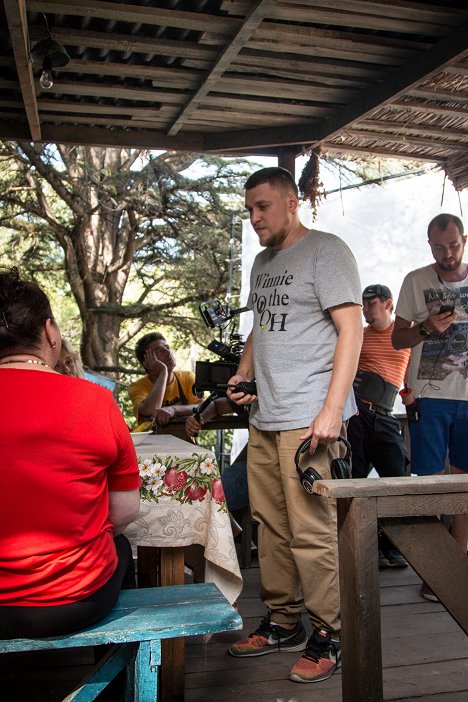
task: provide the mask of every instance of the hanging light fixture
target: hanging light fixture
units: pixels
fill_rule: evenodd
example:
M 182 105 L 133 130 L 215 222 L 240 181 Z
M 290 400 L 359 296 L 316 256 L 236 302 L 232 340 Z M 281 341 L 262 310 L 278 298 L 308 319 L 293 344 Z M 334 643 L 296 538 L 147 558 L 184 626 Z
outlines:
M 58 42 L 52 39 L 49 34 L 49 37 L 38 42 L 31 48 L 30 55 L 31 60 L 35 63 L 42 64 L 42 72 L 39 80 L 40 84 L 43 89 L 50 89 L 53 85 L 53 78 L 52 69 L 59 68 L 66 66 L 69 62 L 70 58 L 64 47 Z

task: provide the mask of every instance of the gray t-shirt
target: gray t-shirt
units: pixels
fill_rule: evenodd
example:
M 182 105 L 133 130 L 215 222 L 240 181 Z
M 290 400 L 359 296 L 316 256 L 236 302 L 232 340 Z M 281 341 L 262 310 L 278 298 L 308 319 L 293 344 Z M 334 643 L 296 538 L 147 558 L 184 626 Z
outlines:
M 355 259 L 347 245 L 333 234 L 311 230 L 294 245 L 282 250 L 266 249 L 258 254 L 252 267 L 248 305 L 254 314 L 252 335 L 254 364 L 259 402 L 251 404 L 250 421 L 259 429 L 272 431 L 307 427 L 321 410 L 329 388 L 338 333 L 327 309 L 345 303 L 361 304 L 361 285 Z M 343 421 L 357 412 L 352 390 L 343 411 Z

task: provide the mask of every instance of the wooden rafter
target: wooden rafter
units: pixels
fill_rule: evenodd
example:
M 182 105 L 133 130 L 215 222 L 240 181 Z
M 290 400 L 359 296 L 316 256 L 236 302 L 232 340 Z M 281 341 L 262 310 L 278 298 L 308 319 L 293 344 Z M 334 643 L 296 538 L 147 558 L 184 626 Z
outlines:
M 25 0 L 3 0 L 8 24 L 15 62 L 26 114 L 29 125 L 32 141 L 40 141 L 41 137 L 40 122 L 36 99 L 31 61 L 29 59 L 29 42 Z
M 269 146 L 290 143 L 304 143 L 311 147 L 315 147 L 352 125 L 358 120 L 364 118 L 378 108 L 388 104 L 411 88 L 441 69 L 445 64 L 462 58 L 468 54 L 467 44 L 468 22 L 446 36 L 431 49 L 425 52 L 389 76 L 387 81 L 378 87 L 373 86 L 363 93 L 359 94 L 353 102 L 325 123 L 309 128 L 305 127 L 301 129 L 294 128 L 282 130 L 281 135 L 274 129 L 263 129 L 261 135 L 244 130 L 228 136 L 233 149 L 241 148 L 241 142 L 247 150 L 255 139 L 256 146 Z M 223 150 L 229 147 L 221 134 L 206 136 L 206 150 Z
M 215 88 L 217 83 L 234 58 L 244 47 L 246 42 L 252 35 L 258 26 L 273 8 L 278 0 L 258 0 L 247 16 L 239 29 L 234 36 L 221 53 L 216 62 L 210 69 L 209 75 L 197 89 L 172 125 L 168 132 L 170 136 L 176 135 L 194 112 L 207 94 Z
M 130 147 L 200 151 L 230 155 L 276 155 L 288 168 L 295 154 L 320 146 L 321 153 L 354 153 L 431 161 L 443 166 L 458 188 L 468 182 L 468 9 L 460 1 L 443 3 L 432 0 L 228 0 L 208 3 L 204 0 L 147 0 L 136 3 L 124 0 L 5 0 L 0 6 L 0 138 Z M 43 12 L 47 17 L 51 36 L 66 48 L 71 60 L 67 66 L 54 72 L 54 86 L 46 92 L 33 77 L 28 57 L 29 46 L 44 37 Z
M 91 17 L 122 22 L 172 27 L 202 32 L 207 29 L 208 16 L 203 13 L 169 10 L 142 5 L 133 5 L 129 3 L 108 2 L 99 0 L 28 0 L 28 11 L 44 12 L 90 18 Z M 242 24 L 241 20 L 218 16 L 211 16 L 210 31 L 231 35 Z

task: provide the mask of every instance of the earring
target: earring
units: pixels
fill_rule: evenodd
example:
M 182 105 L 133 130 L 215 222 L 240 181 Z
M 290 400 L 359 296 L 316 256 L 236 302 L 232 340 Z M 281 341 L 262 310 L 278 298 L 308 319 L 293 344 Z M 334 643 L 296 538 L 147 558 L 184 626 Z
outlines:
M 54 341 L 50 343 L 51 348 L 55 348 L 57 343 L 55 339 Z

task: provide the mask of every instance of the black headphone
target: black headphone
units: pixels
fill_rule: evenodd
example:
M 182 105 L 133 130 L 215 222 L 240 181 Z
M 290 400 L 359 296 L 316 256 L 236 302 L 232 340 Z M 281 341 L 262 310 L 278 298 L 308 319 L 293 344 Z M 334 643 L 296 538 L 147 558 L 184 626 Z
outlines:
M 309 467 L 304 470 L 301 469 L 299 463 L 301 457 L 308 449 L 311 442 L 311 437 L 301 443 L 297 450 L 294 458 L 297 472 L 303 487 L 308 493 L 313 494 L 313 485 L 316 480 L 322 480 L 322 477 L 315 468 Z M 339 458 L 331 460 L 330 469 L 332 478 L 337 479 L 344 479 L 351 478 L 352 470 L 352 454 L 351 445 L 345 437 L 339 436 L 337 440 L 343 442 L 347 450 L 344 458 Z

